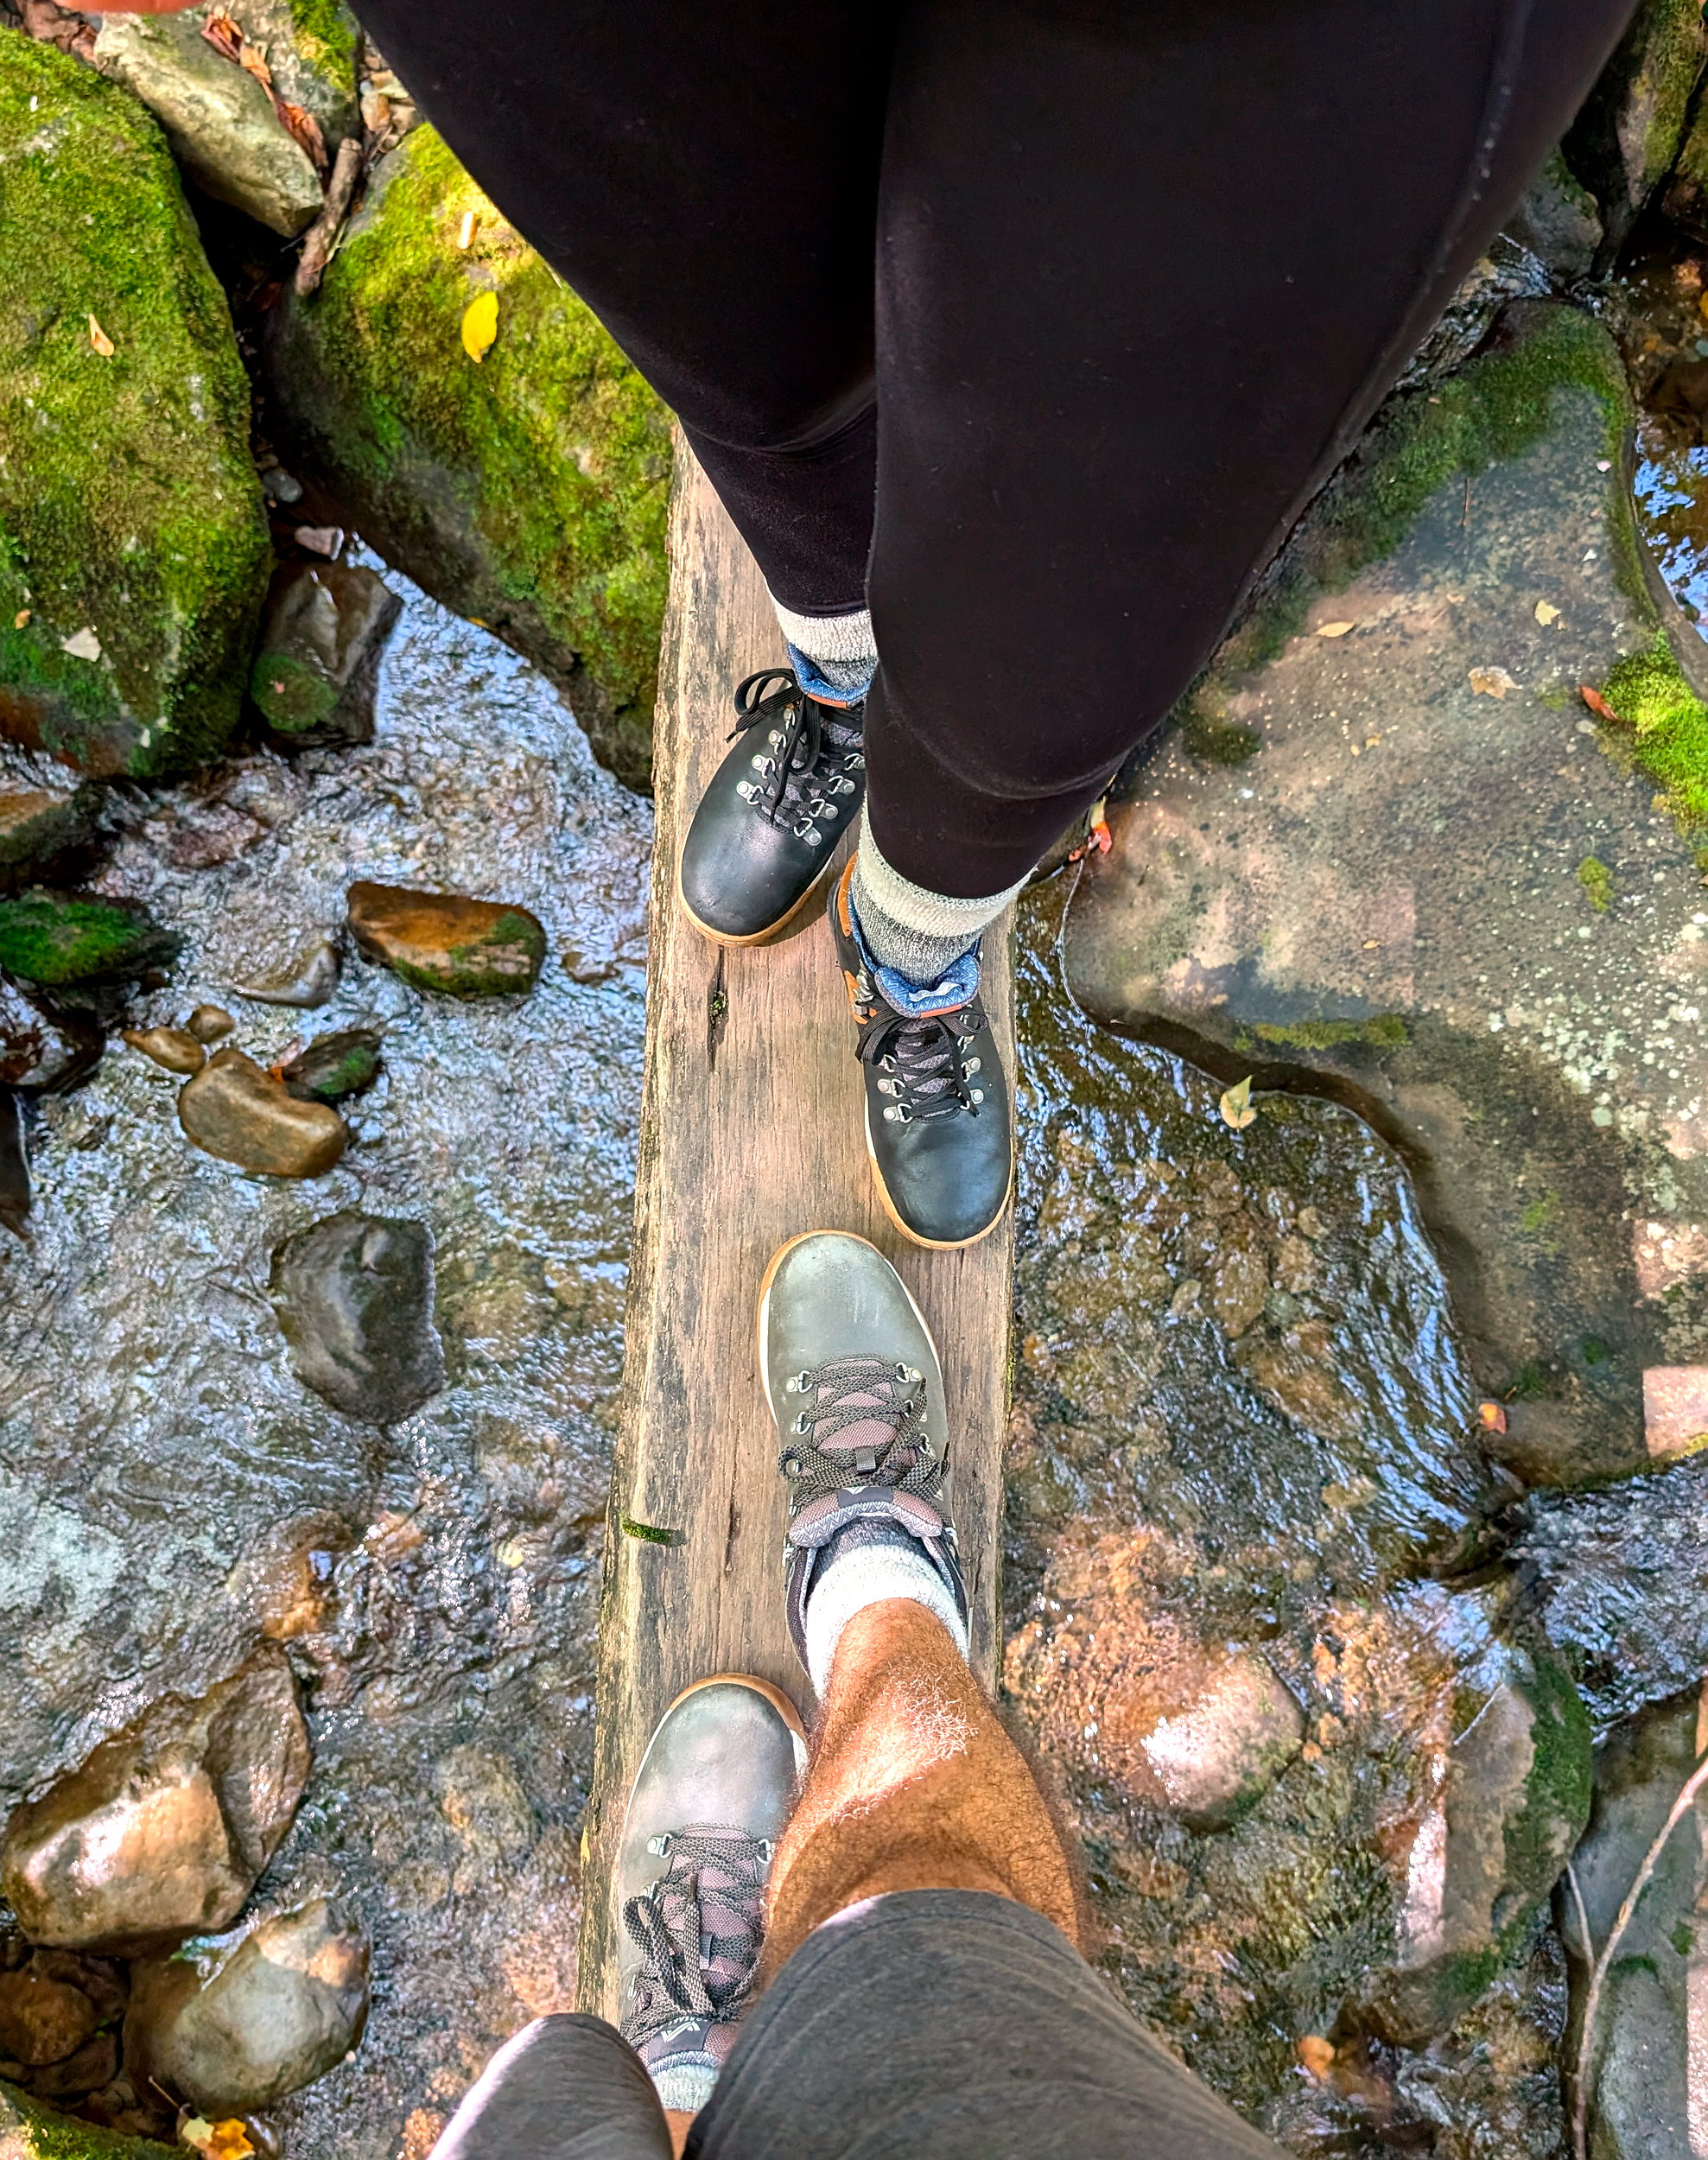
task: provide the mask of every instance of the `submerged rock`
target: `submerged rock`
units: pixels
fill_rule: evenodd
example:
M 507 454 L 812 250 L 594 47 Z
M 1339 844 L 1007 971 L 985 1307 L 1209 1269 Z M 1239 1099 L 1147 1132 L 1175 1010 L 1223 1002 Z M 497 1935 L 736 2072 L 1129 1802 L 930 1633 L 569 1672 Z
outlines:
M 171 964 L 181 949 L 181 938 L 157 924 L 140 904 L 111 899 L 58 895 L 37 891 L 0 903 L 0 969 L 50 988 L 132 979 Z
M 63 1093 L 86 1079 L 99 1062 L 105 1040 L 99 1028 L 76 1013 L 63 1012 L 48 998 L 28 999 L 15 985 L 0 976 L 0 1086 L 16 1088 L 28 1096 Z
M 349 1140 L 348 1128 L 334 1111 L 319 1102 L 298 1101 L 278 1080 L 238 1050 L 226 1048 L 217 1051 L 179 1093 L 178 1116 L 186 1135 L 206 1152 L 258 1174 L 297 1178 L 321 1176 L 339 1161 Z
M 210 272 L 166 146 L 153 120 L 124 90 L 47 44 L 13 34 L 0 39 L 0 441 L 30 448 L 0 465 L 0 734 L 98 775 L 149 776 L 203 761 L 222 745 L 238 718 L 272 553 L 249 448 L 250 396 L 224 296 Z
M 348 928 L 364 956 L 382 962 L 415 988 L 467 997 L 531 990 L 544 959 L 545 940 L 543 926 L 530 912 L 520 906 L 361 881 L 348 889 Z
M 272 1296 L 296 1377 L 349 1416 L 386 1426 L 409 1416 L 446 1384 L 443 1349 L 434 1325 L 435 1289 L 432 1237 L 424 1223 L 371 1217 L 352 1210 L 333 1216 L 284 1242 L 274 1258 Z
M 1693 2160 L 1702 2147 L 1708 2065 L 1708 1799 L 1700 1795 L 1674 1827 L 1607 1973 L 1591 2045 L 1591 2150 L 1597 2160 Z M 1595 1952 L 1605 1946 L 1645 1858 L 1708 1741 L 1699 1689 L 1654 1706 L 1615 1731 L 1599 1754 L 1592 1819 L 1572 1863 Z M 1573 1899 L 1562 1895 L 1557 1909 L 1572 1963 L 1574 2003 L 1580 2027 L 1588 1986 L 1589 1957 Z
M 379 1074 L 382 1036 L 377 1030 L 360 1027 L 339 1031 L 315 1039 L 280 1069 L 280 1077 L 288 1092 L 300 1100 L 334 1104 L 366 1090 Z
M 1610 260 L 1672 166 L 1684 138 L 1691 96 L 1701 73 L 1705 54 L 1704 25 L 1697 0 L 1641 0 L 1625 35 L 1565 139 L 1564 151 L 1570 168 L 1598 200 L 1605 229 L 1603 260 Z
M 283 566 L 274 581 L 251 676 L 250 694 L 277 747 L 371 741 L 379 658 L 403 605 L 376 572 L 361 566 L 293 564 Z
M 1631 736 L 1591 717 L 1578 695 L 1658 637 L 1619 463 L 1629 409 L 1618 355 L 1600 327 L 1572 310 L 1529 302 L 1509 311 L 1495 347 L 1423 397 L 1396 401 L 1298 534 L 1248 622 L 1225 645 L 1174 736 L 1112 816 L 1115 849 L 1088 869 L 1068 930 L 1069 979 L 1089 1010 L 1187 1055 L 1227 1083 L 1312 1087 L 1364 1115 L 1412 1168 L 1482 1389 L 1505 1404 L 1506 1430 L 1483 1439 L 1527 1478 L 1561 1483 L 1645 1464 L 1644 1373 L 1698 1359 L 1672 1331 L 1668 1289 L 1689 1275 L 1708 1208 L 1708 1097 L 1686 1048 L 1708 957 L 1708 916 L 1693 852 L 1632 765 Z
M 255 1001 L 314 1010 L 328 1002 L 337 988 L 341 970 L 338 950 L 330 938 L 322 936 L 314 938 L 283 969 L 270 975 L 231 985 L 237 994 Z
M 20 885 L 48 876 L 68 856 L 85 847 L 93 839 L 98 825 L 92 790 L 60 791 L 28 789 L 0 793 L 0 892 L 14 890 Z
M 199 1071 L 206 1061 L 206 1049 L 201 1041 L 186 1030 L 166 1026 L 122 1031 L 123 1039 L 150 1061 L 169 1071 L 185 1076 Z
M 360 2038 L 367 2013 L 369 1944 L 360 1925 L 323 1896 L 244 1925 L 223 1936 L 191 1940 L 171 1958 L 137 1966 L 125 2031 L 126 2061 L 210 2112 L 227 2115 L 266 2108 L 321 2075 L 346 2056 Z
M 234 1018 L 221 1007 L 209 1004 L 197 1005 L 189 1015 L 186 1026 L 191 1036 L 204 1045 L 220 1039 L 232 1032 L 237 1026 Z
M 325 196 L 315 163 L 284 125 L 268 92 L 254 74 L 216 49 L 202 34 L 202 17 L 186 13 L 162 16 L 121 14 L 104 17 L 95 46 L 95 62 L 151 110 L 163 128 L 185 172 L 209 194 L 238 208 L 289 239 L 302 232 L 319 213 Z
M 264 1651 L 194 1703 L 167 1696 L 35 1801 L 14 1811 L 0 1846 L 0 1888 L 31 1941 L 53 1946 L 128 1950 L 167 1936 L 225 1926 L 234 1916 L 289 1826 L 309 1769 L 308 1743 L 289 1669 L 280 1652 Z
M 438 598 L 489 625 L 545 670 L 568 696 L 600 757 L 632 785 L 646 782 L 664 582 L 664 532 L 670 455 L 664 411 L 581 302 L 562 284 L 476 189 L 436 133 L 422 125 L 380 162 L 317 295 L 288 296 L 272 318 L 267 361 L 271 391 L 301 456 L 384 555 Z M 479 365 L 464 348 L 460 328 L 469 304 L 482 292 L 498 296 L 498 336 Z M 469 214 L 477 220 L 472 241 L 460 244 Z

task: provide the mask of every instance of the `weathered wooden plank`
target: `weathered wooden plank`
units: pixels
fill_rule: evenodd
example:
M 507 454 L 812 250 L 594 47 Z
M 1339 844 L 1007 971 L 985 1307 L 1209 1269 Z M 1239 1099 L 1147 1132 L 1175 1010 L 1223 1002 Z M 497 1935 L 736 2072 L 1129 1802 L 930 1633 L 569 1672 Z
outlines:
M 1007 1223 L 970 1251 L 929 1253 L 905 1242 L 885 1217 L 868 1170 L 851 1024 L 827 928 L 816 905 L 791 936 L 759 950 L 714 949 L 685 922 L 675 903 L 676 853 L 692 810 L 725 747 L 730 691 L 743 675 L 784 655 L 760 575 L 684 447 L 670 521 L 671 586 L 660 692 L 648 1026 L 625 1365 L 603 1596 L 594 1788 L 587 1831 L 580 1997 L 584 2007 L 615 2017 L 614 1936 L 607 1871 L 636 1763 L 659 1713 L 690 1680 L 722 1669 L 747 1669 L 782 1684 L 809 1710 L 810 1690 L 789 1642 L 781 1606 L 781 1553 L 787 1506 L 756 1367 L 754 1303 L 765 1262 L 784 1238 L 811 1227 L 851 1229 L 872 1239 L 899 1267 L 933 1327 L 943 1357 L 952 1436 L 953 1502 L 973 1596 L 975 1656 L 984 1669 L 994 1661 L 996 1558 L 1012 1295 L 1013 1236 Z M 1010 1067 L 1006 927 L 987 942 L 987 994 Z M 624 1522 L 670 1533 L 668 1546 L 626 1533 Z

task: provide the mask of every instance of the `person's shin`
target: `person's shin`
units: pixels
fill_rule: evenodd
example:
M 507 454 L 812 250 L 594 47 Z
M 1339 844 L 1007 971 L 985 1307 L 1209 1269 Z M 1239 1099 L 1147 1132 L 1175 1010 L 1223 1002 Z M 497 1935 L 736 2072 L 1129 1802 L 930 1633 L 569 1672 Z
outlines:
M 872 835 L 869 820 L 862 815 L 851 901 L 861 938 L 874 962 L 920 989 L 940 985 L 957 962 L 974 950 L 985 930 L 1001 915 L 1024 886 L 1025 879 L 1000 892 L 981 897 L 961 898 L 929 891 L 902 874 L 886 860 Z

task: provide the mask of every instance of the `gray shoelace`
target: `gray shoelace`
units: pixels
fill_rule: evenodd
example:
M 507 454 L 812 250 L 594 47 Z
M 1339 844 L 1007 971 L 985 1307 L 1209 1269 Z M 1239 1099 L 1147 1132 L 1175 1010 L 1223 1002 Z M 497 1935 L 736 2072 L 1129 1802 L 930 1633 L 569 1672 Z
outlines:
M 731 736 L 764 727 L 766 745 L 750 761 L 758 778 L 739 782 L 737 792 L 771 823 L 788 826 L 813 847 L 824 843 L 825 829 L 853 808 L 864 765 L 860 717 L 858 711 L 824 706 L 801 689 L 791 671 L 769 669 L 746 678 L 734 694 L 738 721 Z
M 851 1355 L 833 1358 L 789 1380 L 787 1391 L 805 1400 L 793 1428 L 797 1437 L 782 1449 L 778 1467 L 795 1484 L 795 1508 L 821 1494 L 855 1486 L 886 1485 L 937 1501 L 947 1468 L 946 1457 L 933 1458 L 924 1426 L 925 1384 L 923 1374 L 912 1367 L 869 1356 Z M 835 1447 L 838 1433 L 875 1422 L 889 1426 L 890 1438 L 880 1443 Z
M 625 1902 L 623 1925 L 643 1957 L 621 2030 L 635 2049 L 687 2019 L 730 2023 L 739 2013 L 752 1985 L 763 1938 L 764 1905 L 772 1844 L 725 1825 L 699 1826 L 654 1839 L 649 1849 L 669 1860 L 665 1871 L 650 1889 Z

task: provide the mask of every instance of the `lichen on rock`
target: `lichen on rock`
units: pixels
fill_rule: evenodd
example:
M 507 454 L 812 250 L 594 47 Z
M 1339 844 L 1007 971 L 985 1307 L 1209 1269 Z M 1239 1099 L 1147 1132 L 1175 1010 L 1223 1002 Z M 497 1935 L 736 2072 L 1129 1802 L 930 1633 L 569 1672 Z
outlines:
M 671 454 L 664 410 L 587 309 L 480 194 L 435 130 L 422 125 L 381 162 L 318 294 L 280 307 L 270 341 L 268 372 L 282 419 L 295 437 L 298 462 L 322 476 L 377 547 L 438 598 L 489 625 L 544 670 L 569 696 L 600 758 L 630 784 L 645 784 L 665 577 L 664 533 Z M 472 359 L 460 334 L 466 309 L 482 293 L 497 296 L 498 334 L 481 360 Z
M 129 2137 L 64 2114 L 32 2100 L 6 2083 L 0 2081 L 0 2155 L 6 2160 L 182 2160 L 182 2150 L 151 2140 Z
M 224 298 L 209 270 L 164 142 L 153 119 L 124 91 L 48 45 L 0 28 L 0 733 L 97 775 L 147 777 L 192 766 L 218 751 L 238 717 L 252 635 L 272 557 L 249 454 L 249 393 Z

